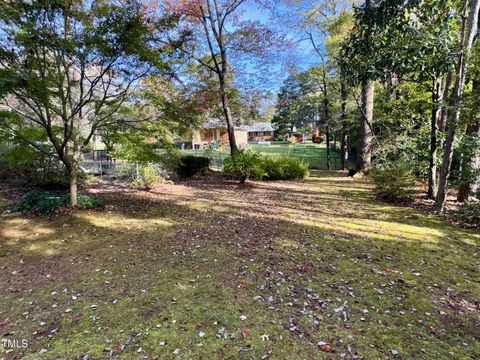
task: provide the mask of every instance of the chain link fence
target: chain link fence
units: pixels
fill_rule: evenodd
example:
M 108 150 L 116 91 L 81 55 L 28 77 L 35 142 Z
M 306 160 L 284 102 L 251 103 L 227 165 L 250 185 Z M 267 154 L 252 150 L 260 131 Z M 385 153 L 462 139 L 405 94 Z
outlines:
M 147 166 L 151 169 L 154 169 L 161 177 L 168 178 L 168 174 L 164 166 L 160 164 L 150 164 L 146 165 L 137 163 L 109 160 L 97 160 L 89 159 L 84 161 L 80 164 L 83 171 L 87 174 L 107 179 L 115 179 L 127 181 L 132 181 L 139 177 L 140 171 L 142 166 Z M 266 156 L 273 155 L 280 155 L 293 157 L 309 165 L 310 169 L 328 170 L 328 158 L 326 152 L 312 152 L 302 146 L 293 146 L 281 150 L 268 146 L 250 146 L 253 150 L 257 151 Z M 193 149 L 191 150 L 182 150 L 180 155 L 190 155 L 209 158 L 210 162 L 210 167 L 215 170 L 222 170 L 225 159 L 229 157 L 230 153 L 228 149 L 218 150 L 207 150 Z M 330 155 L 330 170 L 342 170 L 342 161 L 339 150 L 332 147 Z M 349 154 L 349 158 L 345 163 L 345 168 L 351 168 L 356 160 L 354 154 Z
M 115 180 L 132 181 L 136 179 L 140 176 L 141 168 L 145 166 L 153 170 L 160 176 L 167 178 L 168 176 L 167 172 L 163 166 L 159 164 L 144 164 L 116 161 L 86 160 L 80 163 L 80 167 L 86 174 L 106 179 Z
M 310 169 L 323 170 L 328 170 L 328 157 L 326 152 L 312 153 L 300 146 L 296 147 L 292 146 L 288 151 L 280 152 L 273 147 L 265 146 L 252 146 L 250 148 L 266 156 L 275 156 L 277 155 L 293 157 L 309 165 Z M 200 157 L 206 157 L 210 159 L 210 166 L 215 169 L 221 170 L 223 167 L 224 160 L 230 156 L 230 152 L 227 150 L 213 150 L 215 151 L 201 150 L 190 150 L 182 151 L 182 155 L 192 155 Z M 343 170 L 342 163 L 342 159 L 339 150 L 332 148 L 330 156 L 330 170 Z M 349 154 L 349 158 L 345 162 L 345 169 L 352 167 L 356 160 L 354 154 Z

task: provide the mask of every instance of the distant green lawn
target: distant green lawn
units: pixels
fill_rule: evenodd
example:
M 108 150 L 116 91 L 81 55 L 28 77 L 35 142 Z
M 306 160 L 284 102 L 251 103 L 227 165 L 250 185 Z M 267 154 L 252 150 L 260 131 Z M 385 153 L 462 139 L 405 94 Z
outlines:
M 311 168 L 320 169 L 326 169 L 327 156 L 325 144 L 315 144 L 307 142 L 306 144 L 299 144 L 273 143 L 270 145 L 264 145 L 250 144 L 249 148 L 263 154 L 272 155 L 285 155 L 297 158 L 308 164 Z M 181 154 L 192 154 L 198 156 L 206 155 L 212 158 L 213 165 L 217 166 L 221 164 L 225 158 L 229 156 L 229 152 L 217 150 L 213 151 L 197 150 L 182 150 Z M 338 169 L 340 166 L 340 156 L 336 151 L 332 151 L 331 156 L 332 169 Z

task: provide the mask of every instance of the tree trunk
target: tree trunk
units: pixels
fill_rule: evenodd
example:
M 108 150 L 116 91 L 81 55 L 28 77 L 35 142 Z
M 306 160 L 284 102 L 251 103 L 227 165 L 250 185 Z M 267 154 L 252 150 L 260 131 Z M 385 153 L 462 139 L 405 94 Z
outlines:
M 76 164 L 71 164 L 68 171 L 69 175 L 70 187 L 70 201 L 71 207 L 76 207 L 78 204 L 77 198 L 78 198 L 77 180 L 78 176 L 77 172 L 77 168 Z
M 480 149 L 480 144 L 477 143 L 479 147 L 477 147 L 476 151 L 471 161 L 472 167 L 477 170 L 480 169 Z M 476 104 L 480 104 L 480 79 L 476 79 L 473 83 L 473 92 Z M 475 179 L 473 179 L 471 186 L 471 192 L 475 194 L 478 192 L 478 188 L 480 183 L 480 175 Z M 480 141 L 480 120 L 475 123 L 477 134 L 477 141 Z
M 326 145 L 327 163 L 327 170 L 331 171 L 331 164 L 330 147 L 330 143 L 329 138 L 330 136 L 329 125 L 327 122 L 326 127 Z
M 341 82 L 341 122 L 342 126 L 341 133 L 341 169 L 345 171 L 346 164 L 348 160 L 348 144 L 347 125 L 346 121 L 347 111 L 346 109 L 347 105 L 347 93 L 343 79 Z
M 365 174 L 370 170 L 371 166 L 372 142 L 372 131 L 373 111 L 374 89 L 374 82 L 371 80 L 364 80 L 362 83 L 362 95 L 360 133 L 360 145 L 357 162 L 357 172 Z
M 437 135 L 438 129 L 438 122 L 440 113 L 440 109 L 439 105 L 441 101 L 442 92 L 441 87 L 442 79 L 435 79 L 433 83 L 432 92 L 432 102 L 431 125 L 431 133 L 430 152 L 429 167 L 428 190 L 428 199 L 435 199 L 437 191 L 437 153 L 438 139 Z
M 469 178 L 465 178 L 467 179 L 462 179 L 458 188 L 457 201 L 462 202 L 466 201 L 472 191 L 472 185 L 476 184 L 477 179 Z M 460 171 L 461 173 L 460 177 L 462 178 L 463 169 L 470 173 L 471 169 L 476 169 L 478 165 L 479 152 L 478 150 L 470 157 L 462 157 L 464 165 Z M 480 121 L 467 127 L 466 134 L 467 137 L 477 137 L 477 142 L 480 135 Z M 471 174 L 467 174 L 467 176 L 471 176 Z
M 470 178 L 475 172 L 479 165 L 480 152 L 478 149 L 478 143 L 480 136 L 480 121 L 476 121 L 475 123 L 468 126 L 466 130 L 466 137 L 474 137 L 477 142 L 477 147 L 471 155 L 463 159 L 465 165 L 462 168 L 466 170 L 468 174 L 466 179 L 462 179 L 458 189 L 457 200 L 459 202 L 463 202 L 467 200 L 469 196 L 472 191 L 476 191 L 476 184 L 478 179 L 474 178 Z M 474 80 L 473 85 L 472 94 L 476 100 L 480 100 L 480 80 Z M 462 174 L 460 177 L 462 178 Z
M 224 76 L 220 75 L 220 87 L 222 107 L 225 118 L 227 125 L 228 139 L 229 137 L 230 152 L 232 156 L 239 150 L 236 143 L 235 134 L 234 123 L 229 104 L 229 100 L 226 91 L 225 80 Z
M 467 200 L 468 200 L 469 195 L 471 190 L 471 186 L 470 183 L 463 182 L 460 186 L 459 185 L 457 197 L 457 201 L 461 203 Z
M 323 101 L 324 111 L 326 130 L 326 142 L 327 164 L 327 170 L 331 171 L 331 167 L 330 136 L 330 120 L 329 103 L 327 81 L 327 74 L 325 64 L 323 64 Z
M 438 125 L 438 133 L 443 135 L 438 139 L 438 144 L 437 148 L 443 147 L 443 136 L 445 129 L 448 112 L 447 106 L 445 106 L 449 99 L 449 92 L 451 87 L 452 79 L 452 72 L 449 72 L 442 83 L 442 104 L 439 116 Z
M 457 127 L 459 123 L 465 85 L 467 62 L 467 57 L 473 43 L 474 37 L 477 31 L 477 27 L 480 5 L 480 0 L 472 0 L 470 3 L 470 12 L 467 20 L 468 0 L 465 0 L 464 8 L 462 12 L 460 51 L 458 57 L 457 71 L 454 90 L 452 98 L 452 116 L 448 118 L 448 133 L 445 145 L 444 153 L 439 180 L 439 186 L 435 203 L 435 207 L 438 212 L 442 213 L 444 209 L 447 193 L 448 184 L 453 154 L 453 148 L 456 136 Z
M 341 147 L 341 170 L 345 170 L 348 160 L 348 155 L 349 157 L 348 150 L 348 136 L 346 132 L 347 131 L 342 130 Z

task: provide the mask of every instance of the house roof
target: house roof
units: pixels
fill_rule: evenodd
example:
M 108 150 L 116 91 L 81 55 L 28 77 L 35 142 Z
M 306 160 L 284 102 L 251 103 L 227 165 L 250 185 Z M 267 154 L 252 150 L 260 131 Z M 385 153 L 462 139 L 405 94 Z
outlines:
M 227 127 L 224 119 L 215 118 L 211 118 L 206 121 L 207 122 L 202 123 L 200 127 L 203 129 L 226 129 Z M 247 131 L 241 127 L 239 127 L 235 126 L 234 129 L 237 130 L 242 130 Z
M 273 125 L 269 122 L 261 122 L 251 125 L 245 125 L 241 126 L 241 130 L 245 130 L 248 132 L 272 132 L 276 130 Z
M 210 118 L 205 122 L 201 125 L 202 130 L 203 129 L 211 129 L 222 128 L 226 128 L 225 123 L 225 121 L 217 118 Z

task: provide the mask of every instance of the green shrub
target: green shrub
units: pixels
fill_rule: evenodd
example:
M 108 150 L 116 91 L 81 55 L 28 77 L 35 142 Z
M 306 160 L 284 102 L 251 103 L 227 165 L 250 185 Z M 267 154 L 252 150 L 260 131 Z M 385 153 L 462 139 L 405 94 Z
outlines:
M 308 166 L 300 160 L 293 158 L 285 156 L 264 156 L 262 160 L 262 166 L 265 173 L 264 180 L 287 180 L 302 179 L 308 176 Z
M 180 157 L 180 160 L 177 171 L 178 175 L 182 178 L 189 178 L 195 175 L 200 174 L 205 174 L 209 167 L 210 163 L 210 159 L 207 157 L 199 157 L 192 155 L 185 155 Z
M 78 195 L 77 198 L 77 205 L 82 208 L 96 208 L 101 206 L 101 203 L 100 199 L 86 195 Z M 68 195 L 67 198 L 67 205 L 70 206 L 70 199 Z
M 18 212 L 29 211 L 37 213 L 48 214 L 54 212 L 63 206 L 70 206 L 70 199 L 69 195 L 61 195 L 47 191 L 37 190 L 33 190 L 23 195 L 18 202 L 14 206 L 12 210 Z M 84 195 L 78 195 L 78 206 L 84 208 L 93 208 L 97 207 L 101 204 L 99 199 Z
M 13 210 L 18 212 L 25 211 L 30 211 L 42 213 L 51 213 L 53 212 L 62 206 L 63 200 L 61 196 L 53 194 L 50 192 L 38 190 L 33 190 L 23 195 L 18 202 L 14 205 Z
M 223 174 L 229 178 L 240 180 L 240 183 L 244 183 L 247 179 L 262 180 L 287 180 L 302 179 L 308 176 L 308 166 L 304 163 L 297 159 L 285 156 L 264 156 L 251 150 L 239 150 L 235 156 L 226 159 L 224 163 Z
M 414 191 L 415 177 L 410 165 L 405 161 L 394 161 L 390 162 L 386 162 L 378 166 L 370 173 L 375 185 L 377 192 L 382 199 L 392 202 L 407 202 L 413 200 L 414 196 Z
M 165 182 L 165 179 L 159 175 L 159 171 L 156 167 L 152 167 L 147 165 L 144 165 L 139 168 L 139 173 L 133 182 L 133 185 L 141 187 L 146 190 L 150 190 L 154 184 L 161 183 Z
M 453 212 L 453 217 L 467 224 L 476 226 L 480 226 L 480 202 L 476 201 L 469 201 L 462 203 L 459 207 L 457 211 Z
M 243 184 L 248 179 L 262 179 L 266 174 L 262 166 L 263 160 L 260 154 L 254 152 L 254 151 L 246 149 L 239 150 L 233 157 L 225 158 L 223 169 L 223 174 L 229 178 L 239 180 Z

